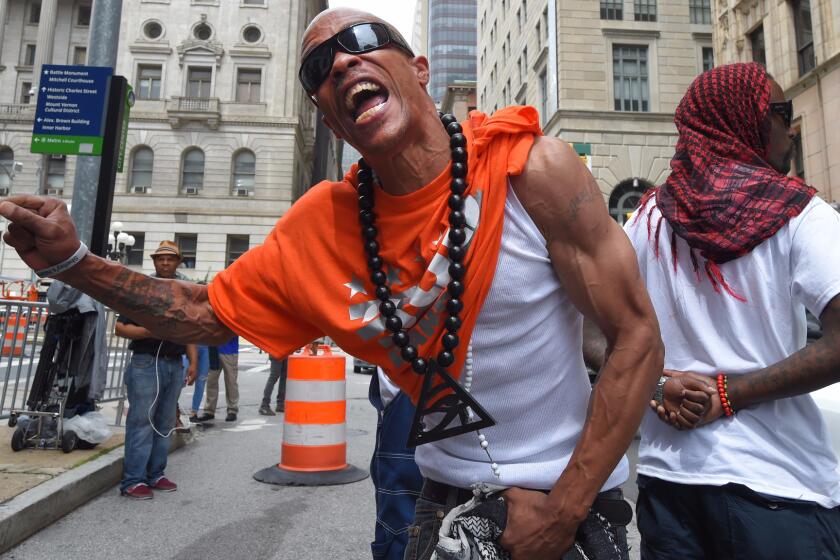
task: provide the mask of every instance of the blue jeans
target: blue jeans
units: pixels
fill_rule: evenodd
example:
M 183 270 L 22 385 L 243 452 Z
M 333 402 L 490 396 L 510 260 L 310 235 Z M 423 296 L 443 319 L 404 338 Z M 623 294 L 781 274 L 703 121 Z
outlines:
M 370 470 L 376 494 L 376 514 L 375 540 L 371 544 L 373 560 L 402 560 L 409 537 L 409 529 L 414 519 L 415 503 L 422 487 L 423 480 L 414 459 L 414 449 L 406 447 L 406 443 L 415 409 L 407 395 L 401 392 L 384 408 L 380 396 L 378 375 L 374 372 L 370 386 L 369 399 L 379 413 L 376 444 Z
M 150 423 L 150 416 L 156 430 L 164 435 L 169 434 L 175 423 L 175 410 L 177 401 L 184 383 L 184 372 L 180 358 L 159 358 L 156 369 L 155 356 L 148 354 L 132 355 L 125 374 L 129 410 L 126 422 L 124 468 L 120 489 L 124 490 L 137 483 L 151 483 L 163 476 L 171 441 L 169 437 L 163 437 L 155 432 Z
M 198 346 L 198 355 L 197 374 L 194 386 L 194 392 L 192 397 L 191 412 L 196 412 L 200 411 L 201 402 L 204 395 L 206 382 L 208 377 L 209 369 L 209 351 L 207 346 Z M 183 356 L 183 363 L 184 371 L 189 366 L 189 362 L 186 356 Z

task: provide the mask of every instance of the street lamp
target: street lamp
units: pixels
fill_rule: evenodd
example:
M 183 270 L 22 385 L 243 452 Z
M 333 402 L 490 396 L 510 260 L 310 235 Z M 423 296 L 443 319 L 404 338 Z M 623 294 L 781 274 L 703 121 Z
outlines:
M 123 231 L 124 225 L 120 222 L 113 222 L 109 229 L 107 252 L 106 254 L 109 259 L 119 262 L 123 262 L 131 248 L 135 243 L 135 237 Z

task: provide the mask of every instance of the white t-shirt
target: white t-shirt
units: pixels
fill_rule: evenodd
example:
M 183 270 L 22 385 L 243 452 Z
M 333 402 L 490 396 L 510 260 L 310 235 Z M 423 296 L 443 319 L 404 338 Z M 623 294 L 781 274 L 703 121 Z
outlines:
M 673 267 L 670 224 L 663 219 L 659 240 L 660 257 L 654 255 L 653 240 L 648 239 L 647 208 L 637 222 L 635 213 L 624 227 L 637 253 L 638 261 L 659 320 L 665 349 L 665 368 L 711 375 L 722 372 L 732 376 L 750 373 L 779 362 L 805 346 L 806 338 L 805 308 L 819 317 L 827 303 L 840 292 L 840 215 L 816 196 L 801 214 L 745 256 L 719 266 L 724 277 L 735 292 L 748 298 L 746 304 L 727 294 L 715 292 L 701 264 L 699 275 L 694 271 L 686 241 L 677 237 L 677 271 Z M 722 485 L 735 482 L 774 496 L 813 501 L 828 508 L 840 505 L 840 473 L 824 420 L 810 395 L 798 395 L 739 410 L 737 414 L 691 431 L 676 431 L 648 411 L 643 421 L 638 473 L 682 484 Z M 653 232 L 661 214 L 653 209 Z
M 488 457 L 474 432 L 416 447 L 415 458 L 422 474 L 435 481 L 466 488 L 478 482 L 547 490 L 553 487 L 567 466 L 585 424 L 591 389 L 582 355 L 582 316 L 572 303 L 554 271 L 544 238 L 509 185 L 505 207 L 504 226 L 493 282 L 484 302 L 471 338 L 474 359 L 471 395 L 497 420 L 497 425 L 481 430 L 489 443 L 489 451 L 500 470 L 500 478 L 493 476 Z M 615 488 L 627 480 L 629 472 L 628 460 L 624 456 L 604 485 L 603 490 Z

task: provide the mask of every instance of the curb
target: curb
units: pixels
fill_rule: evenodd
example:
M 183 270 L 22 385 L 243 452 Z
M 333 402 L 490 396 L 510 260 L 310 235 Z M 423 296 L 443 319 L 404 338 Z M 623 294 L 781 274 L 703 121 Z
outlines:
M 16 496 L 10 500 L 0 505 L 0 554 L 5 552 L 117 484 L 121 478 L 123 465 L 124 447 L 120 446 L 100 457 L 64 473 Z M 195 440 L 194 427 L 189 434 L 174 438 L 171 452 Z

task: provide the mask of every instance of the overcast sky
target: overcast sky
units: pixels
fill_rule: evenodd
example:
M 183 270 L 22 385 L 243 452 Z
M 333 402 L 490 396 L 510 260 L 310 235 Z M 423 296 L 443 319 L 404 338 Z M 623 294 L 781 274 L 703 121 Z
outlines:
M 329 7 L 352 7 L 372 13 L 395 26 L 411 44 L 412 39 L 412 30 L 415 7 L 415 0 L 329 0 Z

